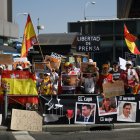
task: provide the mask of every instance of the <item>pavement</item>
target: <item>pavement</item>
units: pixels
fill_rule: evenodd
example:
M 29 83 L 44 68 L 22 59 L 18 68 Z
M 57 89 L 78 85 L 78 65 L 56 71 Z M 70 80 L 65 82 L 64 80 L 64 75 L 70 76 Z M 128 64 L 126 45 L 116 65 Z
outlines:
M 42 131 L 45 132 L 70 132 L 85 131 L 90 131 L 105 130 L 119 129 L 128 128 L 140 128 L 140 123 L 117 123 L 113 124 L 93 124 L 91 125 L 87 124 L 89 125 L 81 124 L 72 124 L 56 125 L 43 125 L 42 127 Z M 5 131 L 9 130 L 7 126 L 4 126 L 0 125 L 0 131 Z

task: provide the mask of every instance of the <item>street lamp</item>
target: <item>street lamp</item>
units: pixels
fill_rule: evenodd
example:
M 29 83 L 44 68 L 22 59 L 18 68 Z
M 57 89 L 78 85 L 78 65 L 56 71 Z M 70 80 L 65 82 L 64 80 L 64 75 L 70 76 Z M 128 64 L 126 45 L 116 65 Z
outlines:
M 40 25 L 39 21 L 39 17 L 37 20 L 38 20 L 37 31 L 38 29 L 38 34 L 39 36 L 39 31 L 42 30 L 44 30 L 44 26 L 42 25 Z
M 86 20 L 86 14 L 85 14 L 87 6 L 90 4 L 95 4 L 95 2 L 88 2 L 90 1 L 86 2 L 84 9 L 84 20 Z
M 16 23 L 16 18 L 21 15 L 24 15 L 25 16 L 29 14 L 30 13 L 23 12 L 25 13 L 17 13 L 14 19 L 14 23 Z

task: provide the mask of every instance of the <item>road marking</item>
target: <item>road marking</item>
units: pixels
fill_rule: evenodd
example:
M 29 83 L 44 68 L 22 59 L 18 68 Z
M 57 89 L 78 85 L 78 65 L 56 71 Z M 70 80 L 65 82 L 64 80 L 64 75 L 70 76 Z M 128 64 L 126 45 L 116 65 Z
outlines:
M 31 136 L 30 135 L 27 131 L 20 131 L 18 132 L 12 132 L 12 133 L 16 140 L 36 140 Z

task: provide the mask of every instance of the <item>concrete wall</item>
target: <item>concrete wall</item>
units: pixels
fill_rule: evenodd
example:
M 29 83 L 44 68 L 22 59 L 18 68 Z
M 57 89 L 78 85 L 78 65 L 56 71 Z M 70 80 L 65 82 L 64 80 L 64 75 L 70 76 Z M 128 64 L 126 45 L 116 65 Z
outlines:
M 18 38 L 18 25 L 14 23 L 12 23 L 12 0 L 0 0 L 0 36 L 2 37 L 17 38 Z

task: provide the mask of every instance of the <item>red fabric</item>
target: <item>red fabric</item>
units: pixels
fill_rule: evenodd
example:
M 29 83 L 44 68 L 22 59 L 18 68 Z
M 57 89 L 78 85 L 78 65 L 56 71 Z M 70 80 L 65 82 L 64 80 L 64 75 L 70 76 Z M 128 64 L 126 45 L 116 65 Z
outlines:
M 125 87 L 129 87 L 127 86 L 131 87 L 134 87 L 135 85 L 135 80 L 133 79 L 128 80 L 127 75 L 127 70 L 126 70 L 122 72 L 121 71 L 120 77 L 124 82 Z
M 24 104 L 29 103 L 38 104 L 38 96 L 36 97 L 30 97 L 32 96 L 28 97 L 21 97 L 15 96 L 13 97 L 9 97 L 8 99 L 8 103 L 16 104 L 17 103 Z M 4 101 L 4 96 L 2 95 L 0 95 L 0 103 L 3 103 Z
M 99 79 L 97 82 L 97 86 L 100 87 L 102 87 L 102 85 L 105 79 L 107 82 L 112 82 L 113 78 L 113 75 L 109 73 L 109 74 L 106 75 L 100 74 Z

